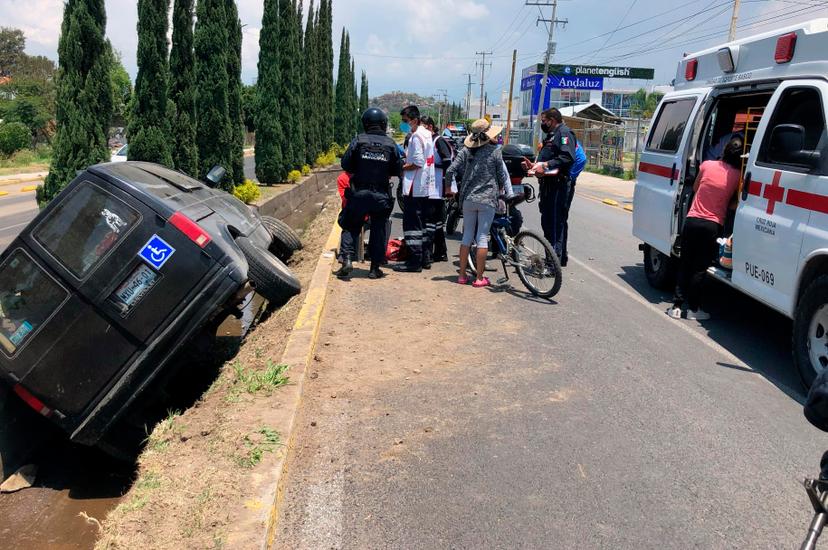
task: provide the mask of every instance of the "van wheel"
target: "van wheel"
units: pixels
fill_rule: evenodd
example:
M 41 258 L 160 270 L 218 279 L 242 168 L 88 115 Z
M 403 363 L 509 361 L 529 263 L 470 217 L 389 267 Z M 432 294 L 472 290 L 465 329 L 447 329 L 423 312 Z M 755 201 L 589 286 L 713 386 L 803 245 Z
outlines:
M 665 255 L 649 245 L 644 244 L 644 265 L 646 278 L 651 286 L 660 290 L 671 290 L 675 287 L 676 263 L 674 258 Z
M 799 301 L 795 312 L 792 339 L 792 346 L 794 361 L 801 379 L 806 388 L 810 388 L 813 381 L 820 372 L 828 366 L 828 274 L 817 278 L 806 288 Z
M 278 258 L 268 251 L 260 248 L 245 237 L 240 237 L 235 240 L 248 262 L 248 278 L 256 291 L 273 305 L 278 307 L 284 304 L 292 297 L 300 293 L 301 289 L 301 284 L 286 265 Z
M 285 262 L 290 258 L 295 251 L 301 250 L 303 246 L 298 234 L 288 225 L 284 222 L 276 218 L 268 216 L 262 216 L 262 222 L 271 235 L 272 241 L 269 250 L 281 260 Z

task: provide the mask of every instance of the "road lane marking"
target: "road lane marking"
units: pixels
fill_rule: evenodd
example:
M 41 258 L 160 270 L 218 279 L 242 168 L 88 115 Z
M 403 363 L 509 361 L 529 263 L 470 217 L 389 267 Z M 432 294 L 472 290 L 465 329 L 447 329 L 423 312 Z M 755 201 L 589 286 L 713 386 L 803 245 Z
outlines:
M 22 187 L 20 191 L 23 192 L 25 192 L 36 191 L 36 190 L 38 186 L 36 185 L 32 186 L 26 186 Z
M 712 350 L 722 355 L 731 363 L 737 366 L 745 368 L 755 374 L 760 374 L 728 350 L 714 341 L 708 336 L 700 333 L 694 330 L 685 322 L 671 319 L 659 307 L 651 303 L 641 296 L 599 272 L 582 261 L 570 256 L 570 260 L 584 269 L 588 272 L 628 297 L 652 311 L 659 314 L 660 318 L 666 321 L 673 326 L 680 329 Z
M 578 196 L 586 199 L 595 202 L 612 206 L 620 206 L 617 200 L 611 199 L 605 199 L 579 191 L 577 191 L 576 194 Z M 622 208 L 628 212 L 632 212 L 632 205 L 627 205 Z
M 618 201 L 617 201 L 613 199 L 606 198 L 602 200 L 602 203 L 611 206 L 617 206 L 619 205 Z

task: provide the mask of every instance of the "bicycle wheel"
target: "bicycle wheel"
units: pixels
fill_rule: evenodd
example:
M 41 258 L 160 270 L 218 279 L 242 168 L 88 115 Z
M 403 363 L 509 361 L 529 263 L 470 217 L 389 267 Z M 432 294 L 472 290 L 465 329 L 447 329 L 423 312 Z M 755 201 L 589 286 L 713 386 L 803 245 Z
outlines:
M 396 200 L 400 211 L 404 213 L 404 203 L 403 184 L 400 180 L 396 189 Z
M 560 261 L 549 242 L 542 236 L 532 231 L 527 230 L 519 232 L 514 240 L 514 255 L 516 263 L 515 267 L 520 280 L 530 292 L 539 297 L 549 298 L 557 294 L 562 284 L 562 275 Z
M 468 269 L 472 276 L 477 277 L 477 272 L 475 262 L 476 255 L 477 249 L 476 245 L 472 244 L 469 250 L 468 261 Z

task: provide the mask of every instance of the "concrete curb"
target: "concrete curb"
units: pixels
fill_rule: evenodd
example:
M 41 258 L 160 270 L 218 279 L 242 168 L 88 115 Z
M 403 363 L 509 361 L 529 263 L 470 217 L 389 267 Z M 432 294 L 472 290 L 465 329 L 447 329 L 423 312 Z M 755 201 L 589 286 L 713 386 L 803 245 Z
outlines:
M 38 182 L 42 183 L 48 173 L 46 172 L 37 172 L 29 174 L 21 174 L 10 177 L 4 176 L 0 177 L 0 187 L 11 185 L 17 185 L 21 183 L 34 182 Z
M 281 359 L 281 363 L 288 365 L 292 384 L 286 387 L 290 394 L 285 396 L 287 402 L 284 408 L 289 410 L 289 429 L 287 434 L 281 434 L 285 445 L 281 450 L 276 464 L 269 474 L 271 481 L 267 495 L 261 499 L 268 507 L 264 538 L 261 547 L 266 550 L 273 546 L 276 534 L 279 515 L 279 508 L 283 495 L 283 479 L 287 470 L 286 461 L 295 444 L 298 411 L 302 401 L 304 385 L 308 368 L 313 360 L 315 347 L 317 343 L 335 256 L 333 251 L 339 246 L 340 230 L 338 224 L 334 222 L 331 232 L 321 254 L 311 280 L 305 300 L 299 313 Z

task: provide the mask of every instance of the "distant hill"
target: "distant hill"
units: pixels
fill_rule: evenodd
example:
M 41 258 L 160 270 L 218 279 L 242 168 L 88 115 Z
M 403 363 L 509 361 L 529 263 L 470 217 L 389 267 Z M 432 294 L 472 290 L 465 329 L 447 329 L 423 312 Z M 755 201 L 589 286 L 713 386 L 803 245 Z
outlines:
M 420 96 L 416 93 L 412 93 L 399 91 L 395 91 L 372 98 L 370 102 L 371 106 L 375 106 L 380 108 L 389 113 L 397 113 L 406 106 L 411 105 L 417 105 L 423 111 L 435 103 L 434 99 Z

